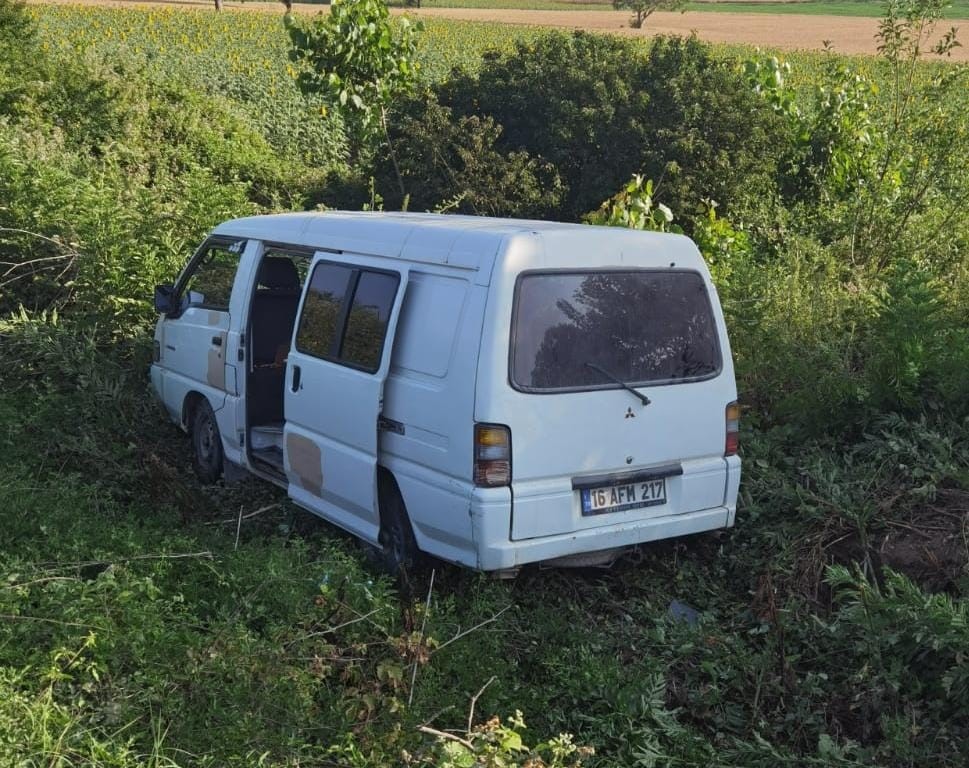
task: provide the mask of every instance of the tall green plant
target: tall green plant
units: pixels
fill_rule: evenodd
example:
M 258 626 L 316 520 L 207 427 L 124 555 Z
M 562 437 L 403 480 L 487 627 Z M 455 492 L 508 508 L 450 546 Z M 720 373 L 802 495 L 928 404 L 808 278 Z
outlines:
M 377 134 L 386 142 L 394 165 L 401 195 L 406 196 L 395 149 L 388 132 L 388 111 L 393 101 L 411 91 L 416 81 L 419 65 L 416 60 L 417 35 L 421 27 L 420 22 L 413 24 L 405 16 L 392 23 L 385 0 L 336 0 L 328 13 L 321 13 L 308 20 L 289 15 L 285 17 L 291 41 L 290 59 L 298 65 L 297 82 L 303 93 L 323 94 L 357 132 L 359 139 L 366 142 Z
M 879 52 L 889 75 L 878 81 L 855 65 L 832 57 L 811 101 L 800 108 L 784 83 L 786 65 L 771 59 L 747 62 L 748 83 L 778 112 L 788 119 L 795 137 L 789 174 L 784 187 L 791 197 L 817 205 L 810 215 L 825 240 L 843 242 L 848 260 L 879 272 L 913 249 L 939 249 L 964 216 L 969 197 L 964 158 L 969 155 L 969 117 L 962 98 L 969 84 L 969 69 L 963 65 L 927 67 L 926 54 L 947 57 L 959 44 L 954 27 L 938 36 L 938 25 L 947 0 L 889 0 L 877 34 Z
M 677 225 L 672 224 L 674 216 L 670 208 L 666 204 L 654 202 L 654 182 L 637 174 L 627 184 L 622 190 L 602 204 L 598 210 L 587 215 L 584 221 L 591 224 L 661 232 L 682 231 Z

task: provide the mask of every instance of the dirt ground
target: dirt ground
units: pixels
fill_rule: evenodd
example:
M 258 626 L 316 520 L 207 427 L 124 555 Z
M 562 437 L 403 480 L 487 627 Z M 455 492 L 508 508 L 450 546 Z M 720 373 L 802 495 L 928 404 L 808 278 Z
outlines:
M 695 31 L 699 38 L 710 42 L 740 43 L 791 50 L 820 50 L 828 40 L 836 52 L 851 54 L 872 54 L 876 52 L 875 34 L 879 20 L 871 18 L 787 14 L 783 15 L 733 13 L 656 13 L 648 19 L 645 29 L 635 30 L 628 27 L 629 13 L 625 11 L 539 11 L 496 9 L 424 8 L 408 11 L 411 15 L 426 18 L 493 22 L 600 31 L 633 36 L 664 34 L 688 35 Z M 45 2 L 113 6 L 177 5 L 184 7 L 213 7 L 213 3 L 199 0 L 177 0 L 173 2 L 141 2 L 137 0 L 44 0 Z M 247 3 L 227 2 L 226 7 L 235 10 L 282 13 L 282 3 Z M 300 13 L 316 13 L 325 7 L 296 3 L 293 10 Z M 969 45 L 953 50 L 952 60 L 969 61 Z M 941 30 L 960 23 L 956 22 L 943 22 Z

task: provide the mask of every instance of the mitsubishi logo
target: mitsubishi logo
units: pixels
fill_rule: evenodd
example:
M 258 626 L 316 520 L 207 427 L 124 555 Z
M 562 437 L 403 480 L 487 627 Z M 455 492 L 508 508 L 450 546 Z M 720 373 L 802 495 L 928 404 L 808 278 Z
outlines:
M 631 407 L 628 407 L 624 417 L 625 419 L 634 418 L 636 417 L 636 415 L 633 411 Z

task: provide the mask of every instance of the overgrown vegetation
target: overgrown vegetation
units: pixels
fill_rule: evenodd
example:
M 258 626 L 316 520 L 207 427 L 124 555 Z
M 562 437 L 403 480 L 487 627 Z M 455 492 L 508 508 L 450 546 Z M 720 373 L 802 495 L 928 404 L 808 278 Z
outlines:
M 49 25 L 39 31 L 22 7 L 0 0 L 0 765 L 223 766 L 961 766 L 969 749 L 969 103 L 965 66 L 924 62 L 920 32 L 941 13 L 935 0 L 889 4 L 880 64 L 826 55 L 793 61 L 712 51 L 695 40 L 662 39 L 651 47 L 583 34 L 529 34 L 473 63 L 469 50 L 419 47 L 416 92 L 384 101 L 372 97 L 384 131 L 353 129 L 353 93 L 301 92 L 285 73 L 285 35 L 261 48 L 200 15 L 46 9 L 71 39 L 54 39 Z M 244 213 L 315 205 L 393 205 L 683 230 L 695 239 L 713 271 L 727 315 L 745 411 L 743 506 L 735 530 L 647 547 L 609 573 L 525 572 L 514 583 L 442 567 L 404 593 L 369 567 L 356 545 L 256 483 L 201 489 L 187 469 L 186 440 L 163 420 L 145 391 L 151 292 L 216 222 Z M 687 603 L 699 613 L 687 622 L 670 602 Z M 257 23 L 222 14 L 219 25 Z M 382 148 L 393 142 L 399 175 Z

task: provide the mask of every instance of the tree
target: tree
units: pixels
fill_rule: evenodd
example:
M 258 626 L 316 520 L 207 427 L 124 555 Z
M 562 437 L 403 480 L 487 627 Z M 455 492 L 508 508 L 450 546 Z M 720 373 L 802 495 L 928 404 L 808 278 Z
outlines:
M 378 134 L 387 145 L 402 197 L 405 193 L 394 147 L 388 132 L 387 113 L 392 102 L 411 91 L 417 79 L 416 45 L 420 22 L 413 24 L 404 16 L 392 23 L 387 5 L 383 0 L 334 0 L 329 13 L 321 13 L 308 20 L 286 15 L 286 24 L 292 43 L 290 58 L 298 67 L 297 83 L 303 92 L 323 94 L 341 112 L 349 127 L 356 130 L 358 139 L 364 142 Z
M 641 28 L 648 17 L 658 10 L 667 11 L 684 11 L 688 0 L 613 0 L 613 5 L 616 10 L 629 9 L 634 13 L 630 20 L 630 26 L 637 29 Z

